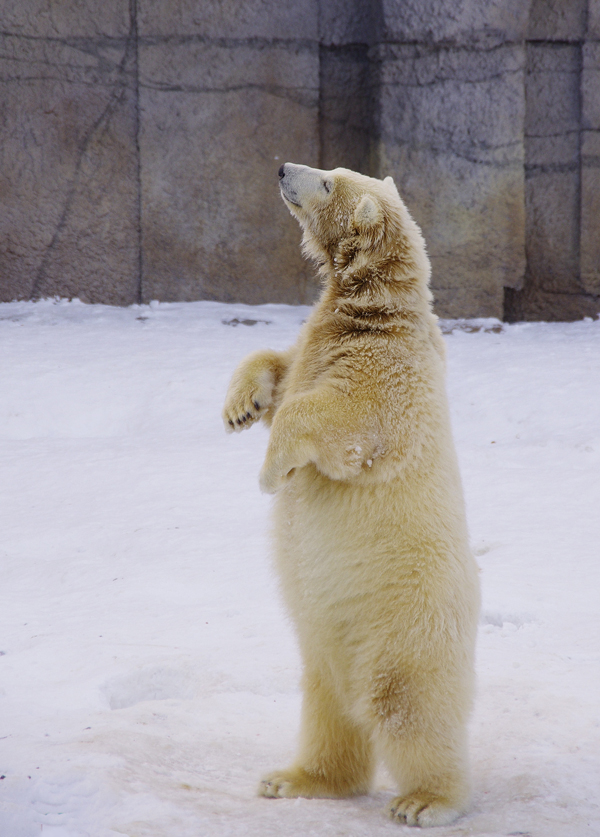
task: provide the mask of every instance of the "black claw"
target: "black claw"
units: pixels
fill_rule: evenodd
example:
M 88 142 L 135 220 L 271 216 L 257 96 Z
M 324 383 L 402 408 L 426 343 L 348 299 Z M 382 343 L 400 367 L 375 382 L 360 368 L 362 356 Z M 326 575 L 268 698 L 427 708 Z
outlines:
M 232 427 L 234 427 L 234 422 L 232 420 L 228 420 L 228 424 Z
M 246 414 L 246 418 L 249 419 L 252 417 L 250 412 L 247 412 Z
M 260 406 L 258 402 L 257 401 L 253 401 L 253 405 L 256 410 L 260 410 Z
M 241 419 L 237 419 L 236 422 L 239 426 L 240 425 L 242 424 L 242 420 Z

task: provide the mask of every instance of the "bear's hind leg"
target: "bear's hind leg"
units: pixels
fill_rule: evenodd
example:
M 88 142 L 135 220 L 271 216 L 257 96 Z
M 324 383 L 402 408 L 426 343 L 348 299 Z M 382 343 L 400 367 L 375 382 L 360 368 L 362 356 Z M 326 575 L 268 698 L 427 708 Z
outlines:
M 402 792 L 390 805 L 388 811 L 393 820 L 413 826 L 439 826 L 451 823 L 467 810 L 470 794 L 468 773 L 466 724 L 469 700 L 459 686 L 453 700 L 451 684 L 447 684 L 447 692 L 438 691 L 432 682 L 416 682 L 393 672 L 379 679 L 379 687 L 374 701 L 377 720 L 375 736 L 381 754 L 389 770 Z
M 272 772 L 261 781 L 258 794 L 267 797 L 311 797 L 332 798 L 350 796 L 369 792 L 373 771 L 372 747 L 369 734 L 344 714 L 335 695 L 333 685 L 317 674 L 310 675 L 305 672 L 300 753 L 295 765 L 288 769 Z

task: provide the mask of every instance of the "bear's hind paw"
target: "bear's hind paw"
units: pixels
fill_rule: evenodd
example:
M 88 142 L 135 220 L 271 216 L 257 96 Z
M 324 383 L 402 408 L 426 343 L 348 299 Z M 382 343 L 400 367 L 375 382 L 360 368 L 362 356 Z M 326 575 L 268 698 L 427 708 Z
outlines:
M 360 793 L 364 793 L 367 789 L 356 787 L 356 783 L 343 782 L 339 779 L 328 781 L 322 776 L 310 772 L 301 767 L 273 772 L 262 779 L 258 789 L 258 795 L 270 798 L 295 798 L 299 797 L 314 798 L 335 798 L 351 796 Z
M 311 796 L 309 783 L 303 780 L 303 771 L 290 769 L 277 771 L 268 775 L 261 780 L 258 790 L 258 795 L 270 798 L 293 798 L 301 796 Z
M 393 821 L 412 826 L 429 827 L 447 825 L 456 820 L 463 813 L 458 808 L 454 807 L 446 800 L 431 793 L 423 792 L 416 792 L 406 796 L 395 798 L 388 808 L 388 812 Z
M 293 791 L 293 787 L 290 782 L 283 780 L 279 781 L 273 778 L 270 778 L 261 780 L 258 790 L 258 795 L 268 798 L 288 798 L 298 796 Z

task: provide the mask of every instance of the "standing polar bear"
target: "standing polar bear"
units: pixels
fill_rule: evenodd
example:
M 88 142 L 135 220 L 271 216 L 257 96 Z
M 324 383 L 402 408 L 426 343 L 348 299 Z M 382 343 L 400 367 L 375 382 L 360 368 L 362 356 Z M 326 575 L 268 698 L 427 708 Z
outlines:
M 447 825 L 467 809 L 469 797 L 466 726 L 472 700 L 474 647 L 479 605 L 478 573 L 468 545 L 463 499 L 445 395 L 443 341 L 431 309 L 430 268 L 422 237 L 389 177 L 382 181 L 342 169 L 325 171 L 288 163 L 279 168 L 281 196 L 302 227 L 304 251 L 318 263 L 325 287 L 295 346 L 284 352 L 257 351 L 244 360 L 233 375 L 223 412 L 226 429 L 238 431 L 262 418 L 272 429 L 259 483 L 263 491 L 275 494 L 275 553 L 285 598 L 296 627 L 304 666 L 301 750 L 292 767 L 271 773 L 261 783 L 259 793 L 268 797 L 344 797 L 369 791 L 376 754 L 383 759 L 400 790 L 388 809 L 394 820 L 414 826 Z

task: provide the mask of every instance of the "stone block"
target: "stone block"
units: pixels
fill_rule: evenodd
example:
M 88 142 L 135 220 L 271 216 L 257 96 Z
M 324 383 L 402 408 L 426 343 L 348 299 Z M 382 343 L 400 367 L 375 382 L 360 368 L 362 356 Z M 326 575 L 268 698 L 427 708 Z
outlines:
M 582 106 L 582 126 L 584 130 L 600 131 L 600 41 L 588 41 L 582 47 L 582 62 L 583 66 L 581 86 Z
M 529 173 L 526 179 L 526 239 L 527 260 L 530 282 L 548 292 L 577 293 L 582 291 L 578 281 L 579 269 L 579 175 L 577 167 L 563 171 L 540 171 Z
M 3 35 L 0 68 L 4 125 L 1 158 L 3 211 L 0 216 L 0 299 L 5 301 L 57 295 L 78 297 L 87 302 L 132 303 L 138 299 L 139 223 L 136 142 L 137 113 L 133 70 L 135 55 L 131 38 L 72 39 Z
M 528 282 L 547 292 L 576 293 L 582 291 L 579 282 L 579 131 L 580 115 L 579 94 L 580 46 L 547 42 L 527 44 L 525 143 L 526 197 L 526 226 Z
M 382 8 L 381 3 L 370 0 L 329 0 L 320 4 L 319 13 L 319 35 L 320 43 L 325 46 L 355 45 L 372 45 L 380 41 L 382 29 Z
M 548 43 L 528 43 L 527 48 L 526 103 L 525 132 L 526 136 L 555 136 L 577 131 L 579 127 L 580 112 L 579 97 L 579 79 L 581 60 L 581 50 L 579 45 Z
M 582 136 L 581 209 L 581 278 L 584 289 L 588 293 L 600 296 L 600 131 L 583 131 Z M 598 310 L 600 314 L 600 305 Z
M 421 44 L 444 43 L 491 47 L 505 43 L 517 43 L 525 37 L 528 25 L 529 3 L 522 0 L 382 0 L 383 29 L 385 40 Z
M 523 179 L 524 49 L 509 46 L 488 51 L 445 47 L 389 46 L 382 50 L 380 175 L 392 174 L 425 236 L 433 265 L 432 287 L 437 301 L 436 310 L 443 316 L 502 316 L 505 286 L 520 286 L 524 272 L 524 184 Z
M 600 295 L 600 43 L 590 41 L 583 45 L 582 96 L 581 171 L 581 232 L 580 243 L 581 279 L 585 292 Z
M 314 273 L 300 255 L 300 230 L 283 205 L 278 190 L 277 168 L 287 160 L 318 165 L 318 51 L 315 44 L 235 42 L 156 38 L 140 44 L 140 105 L 144 116 L 140 138 L 142 197 L 143 298 L 169 300 L 217 299 L 250 303 L 312 301 L 315 293 Z
M 528 284 L 522 291 L 507 290 L 505 309 L 505 318 L 506 322 L 531 321 L 562 322 L 578 320 L 584 317 L 597 317 L 600 312 L 600 297 L 588 294 L 576 293 L 549 292 Z
M 528 36 L 529 40 L 546 41 L 570 41 L 574 42 L 582 39 L 586 33 L 587 0 L 532 0 L 530 10 Z
M 291 3 L 267 3 L 263 0 L 181 0 L 172 3 L 161 0 L 143 0 L 139 5 L 139 31 L 141 37 L 167 36 L 171 38 L 176 36 L 214 38 L 224 38 L 229 42 L 240 39 L 256 38 L 265 43 L 281 39 L 296 41 L 309 40 L 314 42 L 318 41 L 318 0 L 301 0 Z
M 94 38 L 121 38 L 126 37 L 131 27 L 131 0 L 72 0 L 26 0 L 2 0 L 2 33 L 40 38 Z
M 363 0 L 330 0 L 321 3 L 319 13 L 320 87 L 319 117 L 320 121 L 320 149 L 321 167 L 328 169 L 341 166 L 377 176 L 377 168 L 373 153 L 373 140 L 378 124 L 378 66 L 373 54 L 373 46 L 379 39 L 381 28 L 381 4 Z
M 557 16 L 546 19 L 549 28 L 541 32 L 548 40 L 528 44 L 527 105 L 526 134 L 527 277 L 523 292 L 507 293 L 506 317 L 510 320 L 526 319 L 569 320 L 600 313 L 600 176 L 600 132 L 593 130 L 598 121 L 596 68 L 597 54 L 593 44 L 551 42 L 553 37 L 568 39 L 569 32 L 580 32 L 566 26 L 566 13 L 574 14 L 576 4 L 554 4 Z
M 600 0 L 587 0 L 587 38 L 591 40 L 600 40 Z
M 321 168 L 330 169 L 341 166 L 367 174 L 377 175 L 372 154 L 373 148 L 372 137 L 378 121 L 377 109 L 378 93 L 369 47 L 365 45 L 320 47 L 320 92 L 319 107 Z

